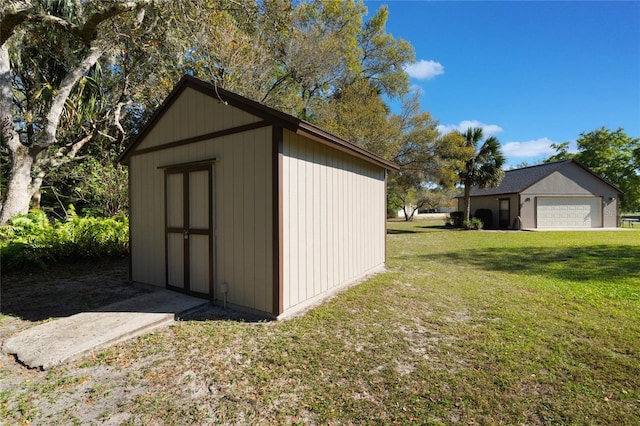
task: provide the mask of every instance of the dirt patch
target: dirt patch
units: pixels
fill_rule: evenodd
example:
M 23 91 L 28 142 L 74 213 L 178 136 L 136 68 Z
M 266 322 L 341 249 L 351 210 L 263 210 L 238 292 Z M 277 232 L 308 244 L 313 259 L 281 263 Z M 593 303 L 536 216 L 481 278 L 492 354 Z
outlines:
M 120 424 L 130 422 L 132 416 L 144 419 L 146 414 L 135 414 L 135 405 L 155 404 L 164 387 L 158 388 L 157 382 L 172 388 L 178 385 L 188 396 L 185 401 L 199 401 L 213 397 L 215 389 L 204 379 L 208 376 L 187 369 L 175 378 L 176 382 L 165 384 L 157 377 L 164 378 L 167 360 L 182 359 L 173 349 L 145 342 L 167 339 L 171 340 L 172 330 L 158 330 L 124 345 L 140 345 L 142 353 L 128 352 L 118 345 L 104 352 L 99 351 L 47 371 L 32 370 L 21 365 L 11 355 L 0 353 L 0 424 Z M 90 310 L 145 293 L 150 291 L 128 284 L 128 259 L 106 259 L 98 262 L 78 264 L 59 265 L 40 272 L 10 274 L 1 277 L 0 349 L 8 337 L 40 323 Z M 183 319 L 197 323 L 213 320 L 259 324 L 264 318 L 215 307 L 211 307 Z M 226 402 L 226 392 L 217 398 Z
M 148 292 L 128 282 L 128 258 L 116 258 L 83 263 L 56 265 L 43 271 L 6 274 L 0 277 L 0 349 L 8 337 L 39 323 L 93 309 Z M 3 353 L 0 359 L 0 419 L 17 410 L 20 414 L 16 417 L 27 421 L 31 418 L 45 418 L 60 417 L 66 419 L 87 419 L 91 421 L 100 420 L 102 407 L 97 407 L 91 403 L 96 396 L 108 393 L 110 402 L 116 405 L 126 403 L 131 396 L 143 392 L 135 387 L 120 387 L 116 385 L 122 372 L 108 368 L 94 368 L 90 370 L 71 366 L 47 372 L 29 370 L 16 362 L 12 356 Z M 74 388 L 72 393 L 57 392 L 55 399 L 41 389 L 58 388 Z M 39 397 L 33 399 L 26 396 L 32 392 L 40 393 Z
M 45 271 L 14 273 L 0 277 L 0 313 L 27 322 L 26 326 L 49 319 L 64 317 L 89 310 L 144 293 L 147 291 L 134 286 L 128 282 L 128 259 L 118 258 L 93 261 L 89 263 L 69 264 L 54 266 Z

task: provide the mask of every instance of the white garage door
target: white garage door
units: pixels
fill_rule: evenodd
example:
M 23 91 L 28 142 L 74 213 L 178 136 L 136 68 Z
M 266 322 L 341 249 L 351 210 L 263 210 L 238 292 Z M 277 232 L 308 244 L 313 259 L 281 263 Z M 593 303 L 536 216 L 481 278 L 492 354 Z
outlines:
M 593 228 L 602 227 L 601 212 L 601 198 L 595 197 L 549 198 L 537 197 L 537 228 Z

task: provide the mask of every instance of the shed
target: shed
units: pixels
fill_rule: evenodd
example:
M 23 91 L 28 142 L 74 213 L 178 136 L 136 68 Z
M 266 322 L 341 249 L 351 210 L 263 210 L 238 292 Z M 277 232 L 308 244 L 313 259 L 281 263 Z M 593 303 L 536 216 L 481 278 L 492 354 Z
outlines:
M 176 290 L 272 317 L 280 318 L 305 308 L 342 288 L 384 269 L 386 250 L 386 172 L 396 165 L 309 123 L 190 76 L 184 76 L 121 156 L 119 161 L 129 167 L 130 227 L 130 277 L 132 281 Z
M 480 209 L 488 209 L 492 211 L 493 223 L 489 227 L 506 229 L 511 228 L 542 229 L 618 227 L 618 203 L 622 191 L 614 185 L 576 160 L 566 160 L 522 168 L 507 171 L 499 186 L 492 188 L 472 188 L 470 201 L 472 214 Z M 464 197 L 458 197 L 458 210 L 464 210 Z

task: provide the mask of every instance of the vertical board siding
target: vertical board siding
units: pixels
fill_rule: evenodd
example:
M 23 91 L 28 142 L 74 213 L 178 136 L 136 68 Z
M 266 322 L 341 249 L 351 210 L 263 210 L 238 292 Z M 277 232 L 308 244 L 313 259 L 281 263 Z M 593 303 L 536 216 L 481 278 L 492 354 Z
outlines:
M 137 149 L 144 149 L 214 132 L 242 125 L 260 121 L 260 118 L 253 116 L 233 107 L 222 104 L 219 100 L 191 88 L 186 88 L 184 92 L 180 95 L 168 109 L 145 138 L 137 147 Z M 215 120 L 211 115 L 211 111 L 215 111 Z
M 165 234 L 164 189 L 164 174 L 162 170 L 158 170 L 154 164 L 157 159 L 155 153 L 144 156 L 132 157 L 129 169 L 131 186 L 129 195 L 130 199 L 131 245 L 132 277 L 134 281 L 138 281 L 138 277 L 145 278 L 139 282 L 160 285 L 164 285 L 165 277 Z
M 357 279 L 383 265 L 385 260 L 385 189 L 384 170 L 326 146 L 308 140 L 289 131 L 284 131 L 283 189 L 284 289 L 283 301 L 285 311 L 322 294 Z
M 130 160 L 130 201 L 132 277 L 134 281 L 165 287 L 165 228 L 164 171 L 161 167 L 215 158 L 213 182 L 213 205 L 215 230 L 215 263 L 214 280 L 217 285 L 227 282 L 229 286 L 227 302 L 270 313 L 273 305 L 273 235 L 271 139 L 271 127 L 264 127 L 250 131 L 163 150 L 132 156 Z M 178 99 L 139 146 L 143 148 L 172 142 L 171 138 L 178 139 L 256 121 L 255 117 L 219 102 L 188 88 Z M 221 299 L 218 289 L 214 289 L 216 298 Z

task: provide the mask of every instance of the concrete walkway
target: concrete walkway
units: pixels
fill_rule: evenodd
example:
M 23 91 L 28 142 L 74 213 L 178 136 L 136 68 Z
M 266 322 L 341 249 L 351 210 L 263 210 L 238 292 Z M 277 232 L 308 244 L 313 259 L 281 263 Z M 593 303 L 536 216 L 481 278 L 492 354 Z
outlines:
M 116 303 L 92 311 L 84 312 L 44 323 L 21 332 L 5 341 L 3 348 L 4 352 L 14 354 L 20 362 L 31 368 L 48 369 L 84 354 L 101 349 L 130 338 L 144 334 L 152 330 L 169 324 L 181 316 L 203 309 L 209 305 L 208 301 L 168 290 L 161 289 Z

